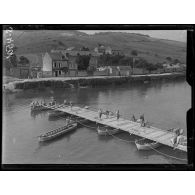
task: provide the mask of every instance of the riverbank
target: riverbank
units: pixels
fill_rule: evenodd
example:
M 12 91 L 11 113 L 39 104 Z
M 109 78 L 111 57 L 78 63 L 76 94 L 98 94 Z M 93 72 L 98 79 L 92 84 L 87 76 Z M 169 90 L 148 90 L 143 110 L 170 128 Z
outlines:
M 46 87 L 65 88 L 74 88 L 90 86 L 92 87 L 104 85 L 113 85 L 111 84 L 119 85 L 124 83 L 133 82 L 149 82 L 153 80 L 169 79 L 184 78 L 186 77 L 185 73 L 166 73 L 162 74 L 154 74 L 142 75 L 120 76 L 100 76 L 78 77 L 57 77 L 45 78 L 16 80 L 8 83 L 4 83 L 4 84 L 3 88 L 4 92 L 16 92 L 27 89 L 34 89 L 36 88 L 41 89 Z

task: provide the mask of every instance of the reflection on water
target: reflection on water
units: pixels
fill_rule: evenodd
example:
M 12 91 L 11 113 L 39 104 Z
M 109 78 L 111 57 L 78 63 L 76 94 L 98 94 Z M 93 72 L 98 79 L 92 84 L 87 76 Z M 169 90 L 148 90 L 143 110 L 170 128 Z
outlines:
M 119 109 L 121 115 L 125 118 L 130 119 L 133 113 L 138 118 L 143 112 L 145 117 L 152 125 L 163 129 L 167 129 L 175 127 L 179 127 L 184 129 L 186 135 L 186 111 L 190 108 L 191 96 L 190 88 L 184 80 L 170 81 L 161 81 L 155 81 L 147 83 L 131 83 L 118 86 L 111 86 L 92 88 L 68 89 L 56 89 L 34 90 L 28 90 L 20 93 L 4 95 L 3 100 L 3 163 L 40 163 L 94 163 L 128 163 L 132 164 L 149 163 L 184 163 L 184 162 L 166 157 L 153 151 L 137 151 L 134 141 L 138 137 L 124 133 L 115 134 L 118 138 L 110 136 L 99 136 L 96 131 L 95 124 L 87 124 L 87 127 L 80 127 L 76 130 L 68 133 L 61 137 L 49 142 L 39 143 L 37 136 L 48 131 L 65 125 L 65 118 L 58 118 L 54 120 L 49 119 L 47 111 L 39 112 L 30 112 L 29 104 L 34 100 L 40 100 L 44 99 L 49 102 L 51 95 L 61 104 L 65 99 L 79 105 L 87 105 L 96 108 L 108 109 L 114 112 Z M 163 146 L 157 150 L 180 158 L 185 158 L 186 154 L 182 152 L 170 149 L 169 147 Z M 121 139 L 127 140 L 124 143 Z

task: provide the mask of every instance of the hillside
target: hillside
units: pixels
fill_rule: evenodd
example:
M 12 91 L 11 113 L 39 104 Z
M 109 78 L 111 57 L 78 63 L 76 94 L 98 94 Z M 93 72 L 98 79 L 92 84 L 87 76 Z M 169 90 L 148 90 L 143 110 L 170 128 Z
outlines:
M 132 50 L 138 50 L 138 56 L 145 58 L 148 61 L 154 63 L 161 62 L 165 61 L 166 57 L 170 57 L 174 59 L 178 59 L 184 63 L 186 63 L 186 43 L 168 40 L 152 38 L 146 35 L 137 34 L 131 33 L 115 32 L 111 32 L 97 33 L 93 35 L 89 35 L 85 33 L 77 31 L 55 30 L 24 30 L 26 31 L 19 30 L 15 30 L 12 36 L 14 40 L 14 44 L 17 48 L 16 54 L 33 53 L 40 53 L 48 51 L 52 49 L 66 48 L 74 46 L 74 47 L 79 48 L 83 46 L 88 47 L 92 50 L 100 43 L 106 46 L 110 46 L 111 48 L 123 50 L 122 51 L 129 56 Z

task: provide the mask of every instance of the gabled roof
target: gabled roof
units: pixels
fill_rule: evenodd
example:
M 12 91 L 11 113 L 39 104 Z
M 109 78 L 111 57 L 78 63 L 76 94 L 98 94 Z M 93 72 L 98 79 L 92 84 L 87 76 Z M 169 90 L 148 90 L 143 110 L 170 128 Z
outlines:
M 64 61 L 68 60 L 65 55 L 64 55 L 60 52 L 56 53 L 48 53 L 52 59 L 53 60 L 66 60 Z

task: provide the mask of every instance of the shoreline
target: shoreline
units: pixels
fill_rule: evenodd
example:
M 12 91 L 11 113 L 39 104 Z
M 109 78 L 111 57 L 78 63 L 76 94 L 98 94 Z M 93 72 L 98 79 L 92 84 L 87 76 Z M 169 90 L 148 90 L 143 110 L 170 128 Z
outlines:
M 76 88 L 88 86 L 92 86 L 92 87 L 104 85 L 110 85 L 115 84 L 117 85 L 130 82 L 149 82 L 154 80 L 169 79 L 183 78 L 187 77 L 185 72 L 181 72 L 179 73 L 173 73 L 153 74 L 141 75 L 119 76 L 99 76 L 77 77 L 54 77 L 46 78 L 26 79 L 22 79 L 3 84 L 3 92 L 13 93 L 22 91 L 28 89 L 43 88 L 47 87 L 64 88 Z

